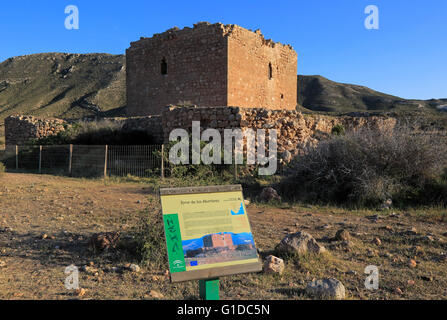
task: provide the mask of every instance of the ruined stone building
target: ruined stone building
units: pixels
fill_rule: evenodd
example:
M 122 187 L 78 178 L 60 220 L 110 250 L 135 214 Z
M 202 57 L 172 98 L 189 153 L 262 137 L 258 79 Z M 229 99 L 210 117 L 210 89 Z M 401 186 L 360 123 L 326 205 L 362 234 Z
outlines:
M 233 243 L 232 236 L 231 234 L 223 233 L 221 234 L 211 234 L 204 237 L 203 238 L 204 247 L 207 248 L 223 248 L 234 249 L 235 247 Z
M 253 32 L 236 25 L 211 24 L 204 22 L 182 29 L 174 28 L 150 38 L 142 38 L 138 41 L 132 42 L 130 48 L 126 50 L 127 94 L 127 111 L 129 116 L 160 115 L 164 106 L 188 103 L 208 107 L 223 106 L 260 107 L 270 109 L 282 109 L 295 110 L 297 98 L 297 54 L 290 45 L 285 45 L 265 39 L 260 31 Z

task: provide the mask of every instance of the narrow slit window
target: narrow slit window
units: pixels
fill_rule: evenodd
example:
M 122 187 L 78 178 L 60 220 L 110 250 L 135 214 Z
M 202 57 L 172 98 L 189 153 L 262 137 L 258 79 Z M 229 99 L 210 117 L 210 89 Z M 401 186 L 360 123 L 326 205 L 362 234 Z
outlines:
M 269 79 L 272 79 L 273 77 L 273 72 L 272 65 L 273 64 L 269 63 L 268 75 Z
M 166 75 L 167 73 L 167 63 L 165 58 L 163 58 L 161 62 L 161 73 L 162 75 Z

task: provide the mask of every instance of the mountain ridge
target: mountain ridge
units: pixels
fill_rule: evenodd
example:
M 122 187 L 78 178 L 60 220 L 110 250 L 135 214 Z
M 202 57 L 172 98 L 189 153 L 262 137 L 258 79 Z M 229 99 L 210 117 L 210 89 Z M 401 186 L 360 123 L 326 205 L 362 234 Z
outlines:
M 125 116 L 126 92 L 125 55 L 116 55 L 104 53 L 76 54 L 70 53 L 40 53 L 36 54 L 12 57 L 0 63 L 0 125 L 4 118 L 13 114 L 31 115 L 44 117 L 77 118 L 88 116 Z M 303 107 L 307 112 L 325 112 L 329 113 L 414 111 L 439 114 L 441 110 L 447 111 L 447 99 L 417 100 L 408 100 L 376 91 L 360 85 L 338 83 L 318 75 L 314 76 L 297 75 L 298 87 L 297 103 Z

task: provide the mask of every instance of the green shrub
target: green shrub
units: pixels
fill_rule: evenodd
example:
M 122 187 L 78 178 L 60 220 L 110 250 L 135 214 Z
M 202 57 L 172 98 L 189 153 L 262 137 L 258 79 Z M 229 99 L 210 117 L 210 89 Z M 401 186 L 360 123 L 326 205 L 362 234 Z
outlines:
M 375 206 L 390 198 L 400 205 L 416 202 L 420 203 L 427 202 L 446 203 L 442 171 L 446 166 L 447 147 L 440 135 L 415 134 L 405 127 L 392 132 L 364 129 L 342 135 L 334 135 L 331 139 L 321 142 L 315 147 L 308 148 L 303 156 L 297 157 L 291 165 L 286 177 L 279 186 L 281 193 L 292 199 L 316 202 L 323 202 L 342 203 L 348 205 Z M 438 196 L 434 198 L 424 198 L 429 189 L 436 190 Z
M 232 182 L 234 178 L 234 165 L 224 165 L 223 150 L 221 150 L 221 164 L 204 164 L 201 159 L 199 164 L 183 164 L 175 165 L 169 162 L 169 155 L 171 148 L 178 142 L 172 141 L 165 146 L 164 155 L 164 162 L 167 164 L 165 169 L 166 175 L 172 178 L 183 179 L 191 184 L 201 184 L 200 182 L 207 184 L 219 184 Z M 161 158 L 161 152 L 157 151 L 153 153 L 156 157 Z M 200 147 L 201 152 L 207 143 L 202 141 Z M 189 159 L 192 160 L 192 147 L 190 149 Z M 191 140 L 190 145 L 191 147 Z
M 151 212 L 148 217 L 140 224 L 140 229 L 136 232 L 137 250 L 138 254 L 141 260 L 142 264 L 148 265 L 159 270 L 167 268 L 168 262 L 167 262 L 165 242 L 163 222 L 162 218 L 162 214 L 159 210 L 158 212 Z
M 331 133 L 334 135 L 344 135 L 345 133 L 345 129 L 343 125 L 339 124 L 336 125 L 332 128 Z

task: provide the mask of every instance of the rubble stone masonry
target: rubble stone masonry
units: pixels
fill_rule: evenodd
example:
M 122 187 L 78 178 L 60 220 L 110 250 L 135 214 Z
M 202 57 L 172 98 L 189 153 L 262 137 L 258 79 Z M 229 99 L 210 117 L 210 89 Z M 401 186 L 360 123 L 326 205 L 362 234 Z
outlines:
M 5 145 L 16 145 L 23 144 L 30 141 L 30 140 L 42 138 L 50 135 L 54 135 L 65 130 L 65 121 L 60 119 L 42 119 L 31 116 L 10 116 L 5 119 Z
M 170 132 L 175 129 L 181 128 L 191 132 L 192 121 L 200 121 L 201 130 L 211 128 L 218 129 L 224 138 L 224 129 L 235 129 L 239 128 L 243 131 L 250 129 L 265 129 L 267 134 L 272 129 L 277 129 L 278 152 L 280 157 L 286 159 L 297 154 L 307 145 L 316 143 L 330 134 L 334 126 L 340 124 L 348 131 L 366 127 L 378 130 L 392 130 L 396 125 L 396 119 L 382 116 L 357 117 L 345 116 L 340 117 L 305 115 L 294 110 L 271 110 L 262 108 L 218 107 L 203 107 L 167 106 L 160 116 L 153 116 L 129 118 L 109 118 L 109 120 L 123 122 L 123 130 L 144 130 L 153 137 L 156 143 L 168 142 Z M 64 121 L 58 119 L 48 120 L 25 116 L 7 117 L 5 121 L 6 144 L 22 144 L 32 139 L 40 138 L 49 135 L 55 134 L 64 129 Z
M 186 102 L 197 105 L 211 107 L 236 105 L 240 107 L 248 107 L 261 106 L 268 109 L 295 109 L 297 97 L 297 55 L 291 46 L 278 43 L 264 38 L 260 31 L 253 32 L 236 25 L 210 24 L 202 21 L 192 28 L 186 27 L 182 29 L 174 28 L 150 38 L 143 38 L 133 43 L 126 52 L 127 111 L 129 116 L 140 116 L 160 114 L 165 105 L 176 105 Z
M 162 116 L 164 135 L 164 141 L 168 142 L 170 133 L 173 129 L 182 128 L 191 132 L 192 121 L 200 121 L 201 130 L 212 128 L 218 129 L 222 137 L 224 137 L 224 129 L 232 129 L 239 128 L 243 131 L 247 129 L 265 129 L 267 134 L 271 128 L 277 130 L 277 140 L 280 157 L 289 158 L 283 154 L 296 155 L 304 146 L 317 143 L 329 135 L 335 125 L 342 125 L 347 131 L 356 130 L 363 127 L 379 130 L 392 130 L 396 125 L 396 118 L 379 116 L 359 117 L 344 116 L 340 117 L 305 115 L 294 110 L 272 110 L 261 108 L 215 107 L 179 107 L 172 106 L 164 108 Z

